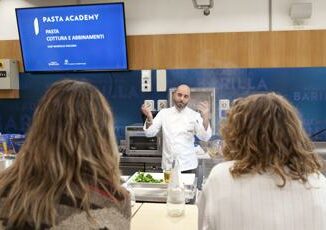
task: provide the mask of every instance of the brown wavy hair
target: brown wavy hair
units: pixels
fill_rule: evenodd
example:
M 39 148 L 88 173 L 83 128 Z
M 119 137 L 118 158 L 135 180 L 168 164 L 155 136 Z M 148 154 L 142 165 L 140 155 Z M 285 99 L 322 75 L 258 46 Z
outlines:
M 245 174 L 250 174 L 269 172 L 273 173 L 280 177 L 282 183 L 276 184 L 280 187 L 284 187 L 287 179 L 299 180 L 306 184 L 309 173 L 318 173 L 321 168 L 321 163 L 319 157 L 313 152 L 314 146 L 304 130 L 296 109 L 283 97 L 274 93 L 269 93 L 265 94 L 257 94 L 235 100 L 228 113 L 228 117 L 222 125 L 220 131 L 224 140 L 223 155 L 226 160 L 236 160 L 230 171 L 233 177 L 235 178 Z
M 77 194 L 81 201 L 81 209 L 85 210 L 90 218 L 91 188 L 95 187 L 105 192 L 117 202 L 127 200 L 127 194 L 120 184 L 119 157 L 114 130 L 113 114 L 105 98 L 95 87 L 88 83 L 74 80 L 64 80 L 53 84 L 44 95 L 37 107 L 26 139 L 13 165 L 0 174 L 0 196 L 5 198 L 1 214 L 8 217 L 9 226 L 14 226 L 18 228 L 31 220 L 37 229 L 41 227 L 42 222 L 48 223 L 53 226 L 56 222 L 57 212 L 56 207 L 62 194 L 67 194 L 74 202 L 76 207 Z

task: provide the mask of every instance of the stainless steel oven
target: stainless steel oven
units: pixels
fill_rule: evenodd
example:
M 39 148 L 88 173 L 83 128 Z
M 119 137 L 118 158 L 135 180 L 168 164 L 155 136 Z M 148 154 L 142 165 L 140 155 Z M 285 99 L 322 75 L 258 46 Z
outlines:
M 152 137 L 146 137 L 144 132 L 143 127 L 141 124 L 131 125 L 125 127 L 126 143 L 126 155 L 131 156 L 161 156 L 162 154 L 162 139 L 161 134 L 156 135 L 158 136 Z

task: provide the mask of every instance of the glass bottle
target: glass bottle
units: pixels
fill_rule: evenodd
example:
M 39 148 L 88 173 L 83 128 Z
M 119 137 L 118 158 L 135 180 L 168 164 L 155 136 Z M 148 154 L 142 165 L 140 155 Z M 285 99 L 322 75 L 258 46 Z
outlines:
M 5 138 L 5 136 L 0 133 L 0 153 L 3 159 L 5 156 L 6 154 L 7 156 L 8 151 L 7 146 L 7 142 Z
M 173 160 L 171 177 L 170 181 L 168 185 L 167 196 L 167 207 L 168 215 L 175 217 L 180 216 L 184 214 L 185 206 L 185 194 L 184 185 L 182 181 L 179 163 L 178 159 L 177 158 Z

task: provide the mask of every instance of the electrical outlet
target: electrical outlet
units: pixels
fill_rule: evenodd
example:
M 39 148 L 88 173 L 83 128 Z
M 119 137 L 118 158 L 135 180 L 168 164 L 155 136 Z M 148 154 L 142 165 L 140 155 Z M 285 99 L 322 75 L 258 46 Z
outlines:
M 141 91 L 144 92 L 151 92 L 151 70 L 142 70 L 141 81 Z
M 151 111 L 154 111 L 155 110 L 154 101 L 155 100 L 144 100 L 144 102 L 145 106 L 150 108 Z
M 159 111 L 164 108 L 165 108 L 169 107 L 166 105 L 168 105 L 167 100 L 163 99 L 159 99 L 161 100 L 157 100 L 157 110 Z

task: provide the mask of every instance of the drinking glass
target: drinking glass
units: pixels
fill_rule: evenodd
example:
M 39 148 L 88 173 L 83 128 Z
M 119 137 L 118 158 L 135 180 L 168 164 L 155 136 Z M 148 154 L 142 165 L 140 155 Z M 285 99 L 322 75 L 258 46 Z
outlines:
M 170 179 L 171 179 L 171 175 L 172 169 L 170 166 L 167 166 L 167 168 L 163 170 L 164 180 L 165 183 L 169 183 Z

